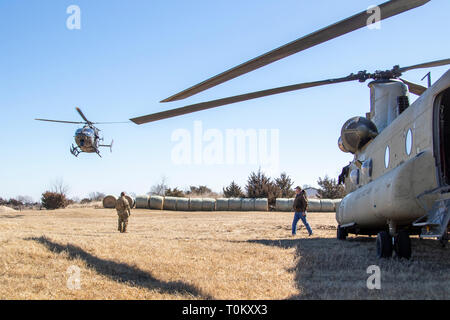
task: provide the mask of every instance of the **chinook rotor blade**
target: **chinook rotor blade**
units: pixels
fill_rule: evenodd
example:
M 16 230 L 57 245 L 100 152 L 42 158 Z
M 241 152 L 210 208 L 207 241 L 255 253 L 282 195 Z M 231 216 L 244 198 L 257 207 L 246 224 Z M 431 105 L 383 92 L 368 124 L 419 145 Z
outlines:
M 373 13 L 369 10 L 367 10 L 317 31 L 296 40 L 244 63 L 202 82 L 161 101 L 162 102 L 169 102 L 184 99 L 198 93 L 237 77 L 304 50 L 338 37 L 368 25 L 370 19 Z M 380 10 L 381 17 L 379 18 L 382 20 L 423 5 L 431 0 L 391 0 L 378 6 Z
M 91 124 L 93 123 L 91 122 L 85 117 L 80 108 L 77 107 L 75 108 L 80 115 L 86 123 Z
M 130 119 L 133 122 L 137 124 L 142 124 L 155 121 L 204 110 L 221 106 L 268 96 L 298 90 L 320 86 L 333 84 L 350 81 L 359 80 L 360 78 L 359 74 L 352 74 L 346 77 L 303 83 L 264 90 L 245 94 L 219 99 L 211 101 L 194 104 L 187 106 L 160 112 Z
M 58 120 L 42 119 L 34 119 L 40 121 L 56 122 L 60 123 L 77 124 L 82 124 L 85 122 L 80 122 L 66 121 Z
M 427 89 L 427 88 L 418 84 L 413 83 L 401 78 L 399 78 L 402 82 L 406 84 L 408 87 L 409 92 L 410 92 L 419 96 L 423 94 Z
M 404 72 L 411 70 L 424 68 L 428 68 L 441 66 L 448 65 L 450 64 L 450 59 L 444 59 L 442 60 L 438 60 L 415 65 L 406 67 L 399 68 L 399 71 L 403 73 Z

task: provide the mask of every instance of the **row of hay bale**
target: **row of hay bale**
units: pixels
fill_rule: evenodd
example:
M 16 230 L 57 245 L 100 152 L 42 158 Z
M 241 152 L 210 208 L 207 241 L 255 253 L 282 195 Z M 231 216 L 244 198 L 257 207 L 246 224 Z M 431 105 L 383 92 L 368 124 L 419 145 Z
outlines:
M 341 199 L 308 199 L 308 212 L 335 212 L 340 205 Z M 292 211 L 293 203 L 295 198 L 276 198 L 276 211 Z
M 216 199 L 212 198 L 194 198 L 172 197 L 168 196 L 166 197 L 151 195 L 139 195 L 135 200 L 131 199 L 136 208 L 141 209 L 167 210 L 180 211 L 268 211 L 268 199 L 266 198 L 257 199 L 251 198 L 220 198 Z M 115 208 L 115 204 L 117 200 L 114 196 L 106 196 L 103 201 L 104 208 Z
M 115 208 L 116 204 L 118 198 L 112 195 L 109 195 L 104 198 L 103 199 L 103 207 L 106 208 Z M 126 196 L 127 200 L 129 203 L 131 208 L 133 208 L 135 205 L 135 199 L 127 195 Z

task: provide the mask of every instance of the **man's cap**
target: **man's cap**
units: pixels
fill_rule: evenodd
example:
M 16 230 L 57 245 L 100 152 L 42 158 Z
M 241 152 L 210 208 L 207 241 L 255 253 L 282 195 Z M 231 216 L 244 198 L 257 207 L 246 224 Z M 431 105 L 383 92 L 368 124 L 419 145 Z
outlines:
M 296 186 L 295 189 L 298 190 L 296 189 L 301 190 L 302 190 L 300 186 Z

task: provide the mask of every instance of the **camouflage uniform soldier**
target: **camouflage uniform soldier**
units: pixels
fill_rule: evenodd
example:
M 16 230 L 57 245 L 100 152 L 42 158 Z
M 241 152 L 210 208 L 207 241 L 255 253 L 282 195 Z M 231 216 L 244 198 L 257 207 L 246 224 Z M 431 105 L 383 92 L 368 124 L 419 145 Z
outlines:
M 131 214 L 129 202 L 125 196 L 125 192 L 122 192 L 120 197 L 117 201 L 116 204 L 116 208 L 118 216 L 118 230 L 122 233 L 126 232 L 126 230 L 128 222 L 128 218 Z

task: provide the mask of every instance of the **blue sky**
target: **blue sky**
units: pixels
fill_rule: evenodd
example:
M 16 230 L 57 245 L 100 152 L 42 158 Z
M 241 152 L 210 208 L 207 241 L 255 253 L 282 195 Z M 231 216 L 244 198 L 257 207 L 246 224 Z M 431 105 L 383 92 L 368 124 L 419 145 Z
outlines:
M 182 129 L 194 133 L 194 121 L 201 121 L 204 130 L 211 129 L 224 133 L 229 129 L 277 129 L 279 133 L 279 172 L 287 172 L 298 185 L 316 185 L 317 178 L 326 175 L 336 177 L 352 157 L 339 151 L 337 142 L 342 124 L 351 117 L 365 114 L 369 109 L 369 91 L 367 84 L 349 83 L 311 89 L 250 101 L 139 126 L 132 124 L 99 125 L 106 142 L 114 139 L 113 153 L 103 149 L 103 159 L 91 154 L 81 154 L 77 159 L 68 152 L 77 126 L 39 122 L 33 118 L 46 118 L 79 121 L 79 117 L 74 108 L 79 106 L 91 121 L 125 121 L 132 117 L 241 93 L 296 83 L 344 76 L 362 70 L 388 69 L 397 64 L 406 66 L 427 61 L 448 58 L 450 52 L 448 15 L 450 4 L 449 0 L 433 0 L 424 6 L 383 21 L 379 30 L 362 29 L 302 52 L 179 102 L 160 104 L 160 100 L 225 70 L 302 36 L 380 3 L 373 0 L 319 1 L 281 0 L 212 1 L 208 0 L 188 1 L 122 1 L 100 0 L 42 1 L 0 0 L 0 103 L 3 133 L 0 139 L 0 197 L 32 196 L 36 201 L 55 179 L 62 179 L 70 187 L 69 196 L 85 197 L 93 190 L 115 195 L 123 190 L 139 194 L 147 192 L 164 174 L 170 187 L 186 188 L 190 185 L 207 185 L 217 192 L 234 180 L 244 187 L 249 173 L 264 167 L 260 164 L 175 164 L 170 157 L 176 143 L 170 139 L 175 130 Z M 81 30 L 68 30 L 66 8 L 73 4 L 81 8 Z M 404 78 L 419 83 L 428 70 L 408 72 Z M 437 80 L 448 68 L 432 68 L 432 79 Z

